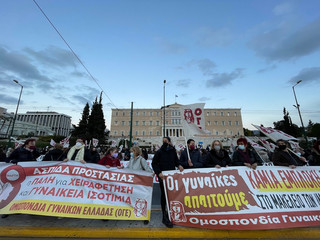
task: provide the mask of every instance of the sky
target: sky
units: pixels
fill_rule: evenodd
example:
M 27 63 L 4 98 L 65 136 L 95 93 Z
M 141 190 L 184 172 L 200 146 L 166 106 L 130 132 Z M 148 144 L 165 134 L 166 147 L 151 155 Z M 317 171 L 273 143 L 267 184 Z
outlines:
M 320 0 L 267 1 L 257 0 L 67 0 L 35 0 L 39 5 L 91 74 L 92 78 L 46 19 L 33 0 L 2 0 L 0 11 L 0 106 L 6 108 L 10 112 L 15 112 L 20 88 L 12 79 L 18 80 L 24 87 L 19 108 L 19 113 L 30 111 L 54 111 L 72 116 L 72 123 L 78 124 L 84 107 L 87 102 L 91 104 L 103 89 L 103 108 L 107 126 L 110 129 L 111 108 L 130 108 L 132 101 L 134 108 L 160 108 L 163 104 L 163 80 L 167 82 L 165 87 L 166 105 L 176 101 L 180 104 L 205 103 L 205 108 L 241 108 L 243 124 L 245 128 L 254 129 L 253 124 L 273 127 L 273 122 L 283 120 L 283 107 L 287 109 L 294 123 L 301 127 L 292 87 L 299 80 L 303 81 L 294 87 L 305 127 L 309 120 L 320 123 L 320 99 L 319 95 L 320 75 Z

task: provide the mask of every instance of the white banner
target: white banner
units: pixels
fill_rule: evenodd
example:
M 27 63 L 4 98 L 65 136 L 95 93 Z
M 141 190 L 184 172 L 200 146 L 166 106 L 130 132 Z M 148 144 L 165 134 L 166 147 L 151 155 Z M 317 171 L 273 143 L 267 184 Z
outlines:
M 24 162 L 17 165 L 7 164 L 0 164 L 0 214 L 12 214 L 19 213 L 41 215 L 81 218 L 106 219 L 133 220 L 150 220 L 153 179 L 152 173 L 141 171 L 126 169 L 109 168 L 96 164 L 83 164 L 72 161 L 66 163 L 62 162 Z
M 195 104 L 186 105 L 182 105 L 181 104 L 180 109 L 182 116 L 182 123 L 184 130 L 185 135 L 188 139 L 188 137 L 192 137 L 195 135 L 206 135 L 205 127 L 204 110 L 204 103 L 197 103 Z
M 289 140 L 295 140 L 297 141 L 298 139 L 279 130 L 274 129 L 266 127 L 259 126 L 252 124 L 255 127 L 261 132 L 267 136 L 275 142 L 280 139 L 288 141 Z

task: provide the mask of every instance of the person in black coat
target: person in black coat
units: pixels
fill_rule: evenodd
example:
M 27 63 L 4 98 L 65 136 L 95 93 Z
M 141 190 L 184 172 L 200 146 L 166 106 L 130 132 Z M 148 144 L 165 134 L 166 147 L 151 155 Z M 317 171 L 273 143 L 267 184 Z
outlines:
M 66 154 L 68 154 L 61 149 L 63 149 L 62 145 L 57 143 L 56 145 L 55 143 L 54 149 L 50 150 L 44 157 L 42 161 L 62 161 L 66 158 Z
M 179 163 L 178 157 L 177 156 L 176 149 L 172 146 L 170 137 L 164 137 L 163 140 L 163 144 L 161 147 L 155 154 L 152 161 L 152 167 L 154 171 L 157 175 L 159 180 L 159 184 L 161 192 L 161 205 L 163 217 L 162 221 L 168 228 L 172 228 L 174 226 L 171 222 L 168 217 L 168 214 L 166 210 L 166 201 L 164 188 L 163 181 L 164 175 L 163 177 L 162 171 L 171 170 L 175 170 L 177 166 L 180 171 L 183 171 L 184 169 Z
M 208 154 L 205 163 L 205 167 L 213 167 L 217 168 L 226 167 L 231 164 L 231 160 L 229 156 L 227 151 L 224 149 L 223 148 L 222 143 L 218 140 L 214 140 L 212 144 L 211 149 Z
M 201 161 L 200 151 L 199 150 L 195 148 L 195 141 L 192 139 L 188 139 L 187 144 L 187 148 L 184 149 L 181 153 L 181 154 L 179 162 L 181 166 L 183 166 L 184 169 L 191 168 L 199 168 L 203 167 L 203 163 Z M 189 150 L 189 152 L 190 160 L 188 156 L 187 150 Z
M 92 147 L 90 152 L 91 154 L 91 158 L 90 163 L 98 163 L 100 160 L 100 155 L 97 150 L 96 147 Z
M 252 149 L 248 147 L 248 143 L 246 139 L 247 138 L 239 138 L 237 141 L 238 148 L 237 149 L 233 154 L 232 159 L 232 165 L 235 166 L 246 166 L 255 170 L 258 164 L 261 165 L 261 160 L 257 153 Z
M 305 158 L 304 157 L 300 157 L 295 154 L 288 149 L 288 145 L 287 142 L 281 139 L 280 139 L 278 140 L 277 141 L 277 147 L 273 154 L 272 160 L 274 165 L 277 166 L 287 166 L 293 169 L 294 168 L 296 168 L 296 166 L 301 166 L 306 164 L 307 162 Z
M 40 154 L 36 151 L 36 145 L 35 147 L 36 140 L 34 139 L 27 139 L 22 146 L 14 150 L 9 157 L 8 156 L 7 162 L 16 163 L 23 161 L 36 161 L 36 158 L 39 157 Z

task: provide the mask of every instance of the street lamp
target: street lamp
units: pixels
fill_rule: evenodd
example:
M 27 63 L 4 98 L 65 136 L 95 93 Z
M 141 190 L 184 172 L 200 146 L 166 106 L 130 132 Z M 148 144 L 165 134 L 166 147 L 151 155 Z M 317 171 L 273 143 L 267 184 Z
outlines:
M 23 89 L 23 86 L 16 80 L 12 80 L 21 87 L 20 93 L 16 109 L 15 115 L 14 115 L 12 127 L 11 132 L 9 138 L 8 147 L 10 147 L 11 140 L 12 134 L 13 136 L 14 127 L 16 119 L 19 106 L 22 93 Z
M 296 105 L 292 105 L 297 108 L 299 115 L 303 131 L 303 134 L 305 138 L 307 146 L 308 144 L 308 140 L 306 135 L 304 126 L 300 110 L 300 105 L 298 103 L 294 87 L 297 85 L 302 82 L 302 80 L 298 80 L 300 81 L 297 81 L 295 85 L 293 86 L 292 87 L 296 103 Z
M 164 137 L 166 136 L 165 131 L 165 88 L 166 80 L 164 80 L 163 93 L 163 137 Z

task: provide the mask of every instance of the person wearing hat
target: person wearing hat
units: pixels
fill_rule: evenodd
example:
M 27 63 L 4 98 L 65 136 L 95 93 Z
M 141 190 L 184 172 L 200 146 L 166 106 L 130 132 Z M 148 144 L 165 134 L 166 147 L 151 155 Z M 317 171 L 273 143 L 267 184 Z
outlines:
M 246 138 L 239 138 L 237 141 L 237 149 L 234 153 L 232 157 L 232 166 L 246 166 L 253 169 L 256 169 L 257 165 L 259 165 L 261 164 L 261 160 L 256 152 L 252 149 L 248 147 L 248 143 Z
M 36 139 L 34 139 L 30 138 L 30 139 L 25 140 L 24 144 L 13 151 L 8 158 L 7 162 L 13 163 L 17 163 L 23 161 L 36 161 L 36 158 L 39 157 L 40 154 L 36 151 L 36 145 L 35 147 Z
M 81 138 L 76 139 L 76 143 L 69 151 L 65 160 L 64 158 L 64 162 L 71 160 L 77 161 L 82 163 L 86 163 L 86 161 L 90 161 L 91 160 L 91 156 L 90 152 L 85 146 L 85 140 Z

